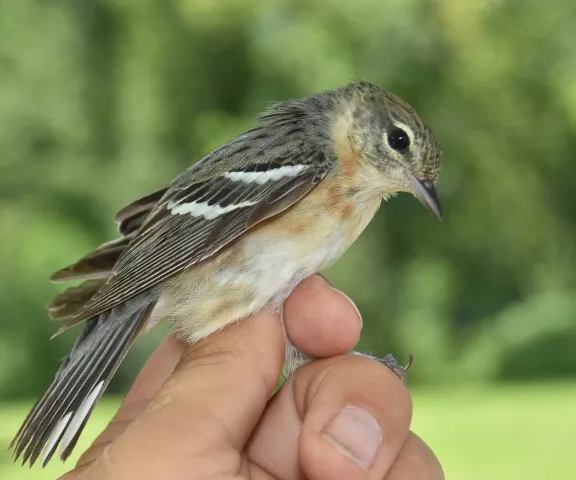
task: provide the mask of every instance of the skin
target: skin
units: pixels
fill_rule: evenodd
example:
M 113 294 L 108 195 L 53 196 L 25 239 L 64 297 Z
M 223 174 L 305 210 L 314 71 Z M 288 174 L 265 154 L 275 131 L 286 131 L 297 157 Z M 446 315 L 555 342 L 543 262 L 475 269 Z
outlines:
M 80 459 L 76 468 L 62 478 L 66 480 L 163 478 L 169 480 L 183 479 L 254 480 L 274 479 L 345 480 L 377 479 L 398 480 L 435 480 L 444 478 L 440 464 L 425 443 L 409 430 L 412 409 L 410 397 L 402 382 L 389 370 L 374 360 L 344 354 L 356 345 L 362 324 L 356 308 L 346 296 L 333 288 L 321 277 L 315 276 L 301 283 L 287 300 L 284 311 L 286 329 L 291 341 L 303 351 L 320 358 L 297 370 L 293 378 L 269 401 L 281 369 L 284 356 L 284 342 L 281 324 L 275 314 L 263 312 L 213 335 L 190 347 L 172 338 L 165 340 L 144 367 L 114 419 Z M 342 411 L 361 409 L 379 427 L 381 441 L 375 449 L 366 448 L 370 461 L 354 455 L 335 440 L 334 419 Z

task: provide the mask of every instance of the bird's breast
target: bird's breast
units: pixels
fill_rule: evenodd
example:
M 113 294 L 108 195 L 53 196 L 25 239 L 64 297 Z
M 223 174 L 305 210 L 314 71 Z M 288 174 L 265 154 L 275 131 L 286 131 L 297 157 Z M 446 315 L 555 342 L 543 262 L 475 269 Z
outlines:
M 374 215 L 380 203 L 379 199 L 363 202 L 341 197 L 339 202 L 333 202 L 333 208 L 326 209 L 326 195 L 335 195 L 335 189 L 318 188 L 295 205 L 277 216 L 252 229 L 220 253 L 167 282 L 165 292 L 161 297 L 154 318 L 160 315 L 170 318 L 176 332 L 188 342 L 193 343 L 230 324 L 264 308 L 278 309 L 300 281 L 326 268 L 339 258 L 356 239 Z

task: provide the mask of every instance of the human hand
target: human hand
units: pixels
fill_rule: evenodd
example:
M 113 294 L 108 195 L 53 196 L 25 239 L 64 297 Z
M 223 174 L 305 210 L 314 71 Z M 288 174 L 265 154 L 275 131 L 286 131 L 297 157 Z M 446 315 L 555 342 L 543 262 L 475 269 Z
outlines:
M 66 480 L 149 479 L 267 479 L 352 480 L 359 479 L 417 480 L 444 479 L 440 465 L 426 444 L 410 431 L 411 401 L 405 386 L 390 370 L 374 360 L 345 354 L 355 346 L 361 330 L 361 321 L 355 308 L 347 298 L 317 276 L 303 282 L 287 300 L 284 310 L 286 329 L 291 341 L 306 354 L 320 358 L 300 368 L 271 400 L 284 359 L 284 339 L 279 315 L 263 312 L 227 328 L 192 346 L 186 346 L 170 337 L 164 341 L 144 367 L 113 420 L 80 459 L 76 468 L 62 478 Z

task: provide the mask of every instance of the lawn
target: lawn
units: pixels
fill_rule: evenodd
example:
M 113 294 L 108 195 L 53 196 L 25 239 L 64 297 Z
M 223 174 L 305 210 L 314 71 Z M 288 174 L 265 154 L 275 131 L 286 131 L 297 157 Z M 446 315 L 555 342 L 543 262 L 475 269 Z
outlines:
M 415 389 L 413 393 L 414 403 L 413 430 L 428 442 L 442 462 L 448 480 L 540 480 L 544 478 L 558 480 L 575 478 L 576 461 L 576 384 L 560 385 L 521 385 L 487 389 L 431 390 Z M 15 480 L 53 480 L 72 466 L 76 456 L 65 466 L 56 461 L 45 469 L 21 467 L 12 463 L 9 453 L 2 448 L 0 452 L 0 479 Z M 0 405 L 0 445 L 7 445 L 26 412 L 28 405 L 22 404 Z M 76 451 L 81 452 L 103 427 L 119 403 L 116 399 L 106 399 L 96 410 Z

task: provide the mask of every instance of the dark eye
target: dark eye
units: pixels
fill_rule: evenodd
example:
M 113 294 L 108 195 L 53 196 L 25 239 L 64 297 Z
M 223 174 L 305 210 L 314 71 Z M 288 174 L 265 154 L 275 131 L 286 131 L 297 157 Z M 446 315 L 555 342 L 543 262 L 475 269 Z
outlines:
M 403 151 L 407 149 L 410 145 L 410 139 L 408 135 L 404 130 L 398 128 L 389 132 L 388 137 L 388 142 L 391 148 L 397 151 Z

